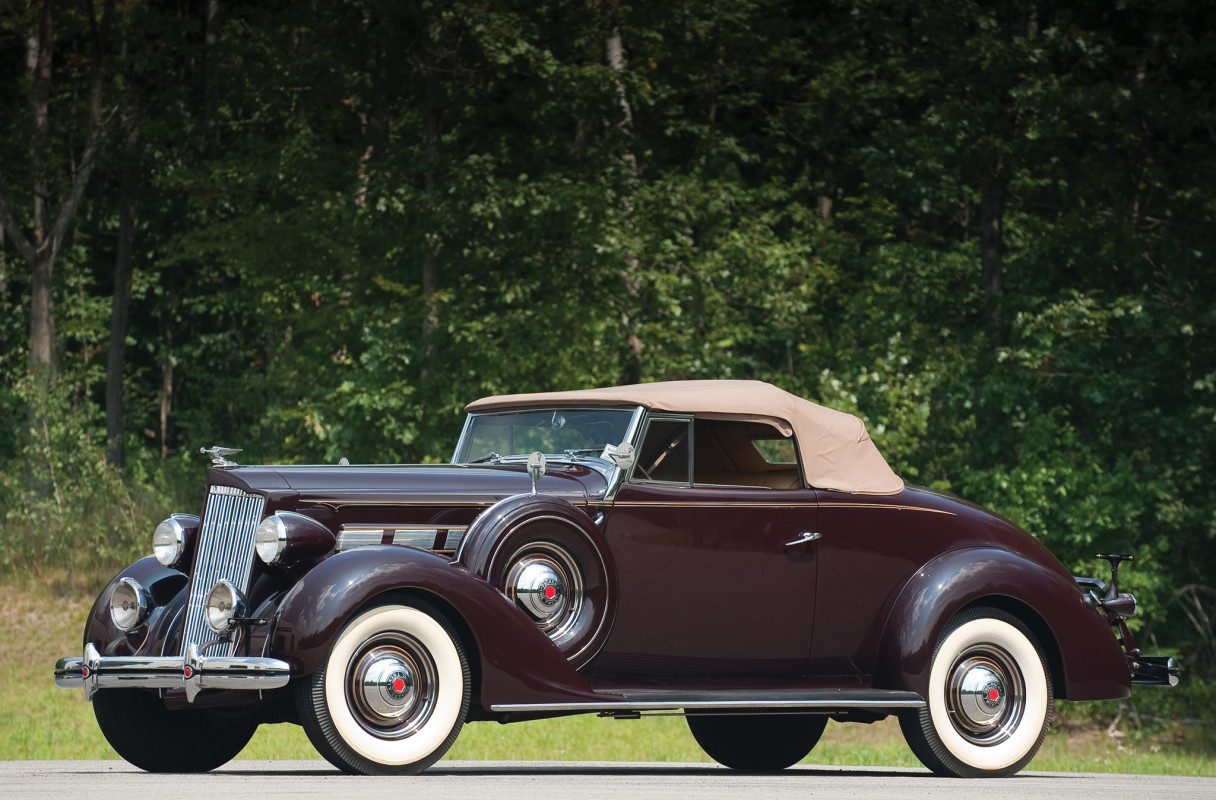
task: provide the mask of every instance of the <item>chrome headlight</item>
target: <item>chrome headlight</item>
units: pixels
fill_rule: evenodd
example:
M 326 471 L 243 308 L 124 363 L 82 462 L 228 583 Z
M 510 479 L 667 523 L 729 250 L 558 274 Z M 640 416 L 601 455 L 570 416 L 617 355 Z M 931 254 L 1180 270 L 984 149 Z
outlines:
M 165 566 L 178 566 L 183 559 L 190 541 L 199 526 L 199 518 L 192 515 L 176 514 L 158 524 L 153 535 L 153 553 L 159 563 Z
M 235 626 L 234 620 L 247 617 L 247 605 L 244 595 L 234 586 L 226 580 L 221 580 L 213 587 L 206 601 L 206 612 L 208 625 L 216 634 L 223 635 L 232 630 Z
M 335 544 L 335 536 L 329 529 L 313 518 L 296 512 L 282 511 L 265 518 L 259 524 L 255 533 L 255 550 L 260 559 L 268 565 L 274 565 L 298 562 L 322 556 L 332 550 Z
M 271 565 L 278 563 L 287 547 L 287 527 L 282 517 L 278 515 L 272 515 L 262 520 L 257 527 L 255 535 L 255 548 L 258 556 L 265 563 Z
M 131 578 L 122 578 L 112 593 L 110 603 L 110 614 L 115 627 L 129 633 L 145 621 L 151 608 L 151 597 L 143 586 Z

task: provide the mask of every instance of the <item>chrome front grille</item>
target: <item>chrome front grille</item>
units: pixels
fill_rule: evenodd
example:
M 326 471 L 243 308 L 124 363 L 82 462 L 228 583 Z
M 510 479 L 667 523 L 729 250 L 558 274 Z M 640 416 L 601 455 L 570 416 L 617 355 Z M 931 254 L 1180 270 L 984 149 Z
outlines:
M 194 643 L 201 649 L 218 637 L 206 623 L 205 602 L 212 588 L 221 580 L 227 580 L 244 593 L 248 591 L 248 584 L 253 563 L 255 530 L 263 514 L 264 498 L 229 486 L 212 486 L 204 512 L 198 539 L 194 573 L 192 577 L 181 653 L 185 655 L 187 644 Z M 207 648 L 204 656 L 232 656 L 236 637 Z

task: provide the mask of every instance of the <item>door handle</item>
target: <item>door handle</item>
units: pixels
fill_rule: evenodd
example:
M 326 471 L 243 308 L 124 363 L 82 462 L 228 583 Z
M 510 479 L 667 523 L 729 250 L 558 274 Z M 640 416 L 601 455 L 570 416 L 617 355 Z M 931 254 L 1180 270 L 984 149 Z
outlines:
M 784 547 L 794 547 L 799 545 L 808 544 L 821 538 L 822 534 L 818 532 L 804 532 L 791 541 L 786 543 Z

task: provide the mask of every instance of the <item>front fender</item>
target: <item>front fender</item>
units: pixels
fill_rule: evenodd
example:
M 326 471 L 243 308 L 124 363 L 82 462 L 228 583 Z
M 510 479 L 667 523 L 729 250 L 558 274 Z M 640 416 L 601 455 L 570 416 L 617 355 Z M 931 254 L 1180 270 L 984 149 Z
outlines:
M 1130 677 L 1122 650 L 1106 623 L 1088 606 L 1074 584 L 1052 569 L 1007 551 L 987 548 L 969 548 L 948 552 L 923 566 L 904 586 L 886 621 L 874 664 L 873 681 L 874 687 L 908 690 L 927 696 L 933 651 L 950 619 L 967 606 L 987 604 L 1006 609 L 1020 618 L 1039 638 L 1056 680 L 1056 696 L 1069 700 L 1119 699 L 1130 694 Z
M 96 599 L 85 624 L 83 645 L 93 644 L 102 655 L 118 656 L 161 655 L 166 639 L 172 635 L 172 628 L 185 604 L 187 576 L 176 569 L 163 566 L 152 555 L 135 562 L 116 575 Z M 128 634 L 114 626 L 110 613 L 110 598 L 119 581 L 124 578 L 131 578 L 142 585 L 151 595 L 153 606 L 146 621 Z
M 355 613 L 384 594 L 404 590 L 428 595 L 451 608 L 473 637 L 480 668 L 480 687 L 473 687 L 484 707 L 502 703 L 536 703 L 596 699 L 587 682 L 526 616 L 502 594 L 463 566 L 422 550 L 392 546 L 372 546 L 343 552 L 326 559 L 298 581 L 285 597 L 276 614 L 271 655 L 291 663 L 293 675 L 310 674 L 322 666 L 340 630 Z

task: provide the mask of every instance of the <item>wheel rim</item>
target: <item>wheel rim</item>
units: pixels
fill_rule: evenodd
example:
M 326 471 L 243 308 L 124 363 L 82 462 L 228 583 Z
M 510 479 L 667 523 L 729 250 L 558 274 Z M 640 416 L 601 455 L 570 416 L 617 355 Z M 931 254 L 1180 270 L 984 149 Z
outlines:
M 1014 659 L 1002 649 L 991 646 L 976 646 L 963 651 L 954 661 L 949 671 L 945 689 L 945 705 L 954 729 L 967 741 L 980 746 L 994 746 L 1008 740 L 1017 729 L 1025 711 L 1026 692 L 1022 674 Z
M 434 710 L 439 689 L 437 668 L 428 650 L 414 638 L 402 633 L 377 635 L 360 646 L 348 672 L 346 684 L 347 699 L 355 720 L 365 731 L 381 739 L 402 739 L 410 736 L 425 725 Z

